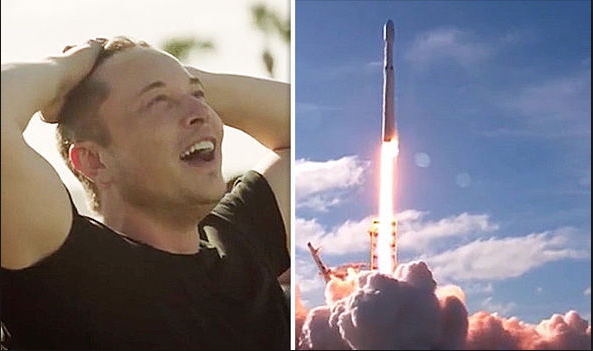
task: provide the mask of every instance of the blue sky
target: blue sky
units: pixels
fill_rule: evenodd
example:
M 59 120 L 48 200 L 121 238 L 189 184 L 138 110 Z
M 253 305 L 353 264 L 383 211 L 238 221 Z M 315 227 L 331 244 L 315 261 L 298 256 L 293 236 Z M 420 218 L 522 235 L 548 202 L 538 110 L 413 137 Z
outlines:
M 296 279 L 306 306 L 312 307 L 323 303 L 322 283 L 304 246 L 309 239 L 322 247 L 322 258 L 330 265 L 368 260 L 367 228 L 377 212 L 378 161 L 381 129 L 382 58 L 382 26 L 388 18 L 395 22 L 396 112 L 400 142 L 395 201 L 400 227 L 400 262 L 423 259 L 429 263 L 439 283 L 459 284 L 466 293 L 469 313 L 484 310 L 533 322 L 573 309 L 590 320 L 591 252 L 591 79 L 591 6 L 589 1 L 380 2 L 376 1 L 295 1 L 296 166 Z

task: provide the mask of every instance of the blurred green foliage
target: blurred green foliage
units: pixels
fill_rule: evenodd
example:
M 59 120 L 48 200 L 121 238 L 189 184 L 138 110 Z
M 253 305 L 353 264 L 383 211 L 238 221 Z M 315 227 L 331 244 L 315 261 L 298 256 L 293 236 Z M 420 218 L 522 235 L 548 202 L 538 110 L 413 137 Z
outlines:
M 161 46 L 163 50 L 169 53 L 177 58 L 182 61 L 188 58 L 192 52 L 206 52 L 214 50 L 215 46 L 213 42 L 209 40 L 205 40 L 199 39 L 195 37 L 178 37 L 174 38 L 171 38 L 165 41 Z
M 262 57 L 263 62 L 270 77 L 274 77 L 274 58 L 268 46 L 268 43 L 270 36 L 277 36 L 286 43 L 290 43 L 290 19 L 282 20 L 277 12 L 268 8 L 265 4 L 259 3 L 251 6 L 251 13 L 254 25 L 264 36 L 265 42 Z
M 249 10 L 252 18 L 253 24 L 260 32 L 264 38 L 264 45 L 261 56 L 264 65 L 270 77 L 274 78 L 274 67 L 275 59 L 269 47 L 269 41 L 274 37 L 278 38 L 288 45 L 290 42 L 290 18 L 284 19 L 274 10 L 262 3 L 258 3 L 251 6 Z M 213 41 L 199 38 L 192 36 L 186 36 L 184 37 L 173 37 L 166 40 L 162 43 L 161 48 L 182 61 L 188 59 L 192 53 L 200 53 L 210 52 L 215 50 L 215 45 Z
M 271 10 L 265 5 L 260 3 L 252 6 L 251 9 L 252 17 L 256 27 L 267 34 L 276 32 L 286 43 L 290 42 L 290 19 L 282 20 L 280 17 L 275 11 Z

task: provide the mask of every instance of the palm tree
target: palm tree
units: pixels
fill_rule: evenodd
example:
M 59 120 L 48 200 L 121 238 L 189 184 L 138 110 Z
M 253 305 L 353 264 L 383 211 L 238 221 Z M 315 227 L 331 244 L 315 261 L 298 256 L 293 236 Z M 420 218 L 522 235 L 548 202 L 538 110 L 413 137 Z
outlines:
M 262 59 L 269 75 L 273 78 L 274 76 L 273 70 L 274 68 L 274 58 L 269 49 L 268 45 L 269 37 L 272 35 L 278 35 L 286 44 L 290 42 L 290 19 L 282 20 L 276 11 L 271 10 L 265 5 L 260 3 L 251 6 L 251 12 L 254 25 L 263 33 L 265 42 L 262 54 Z
M 176 37 L 165 40 L 161 46 L 163 50 L 169 53 L 174 56 L 181 61 L 182 61 L 188 58 L 192 52 L 206 52 L 211 51 L 215 49 L 214 43 L 210 40 L 205 40 L 187 36 L 188 37 Z

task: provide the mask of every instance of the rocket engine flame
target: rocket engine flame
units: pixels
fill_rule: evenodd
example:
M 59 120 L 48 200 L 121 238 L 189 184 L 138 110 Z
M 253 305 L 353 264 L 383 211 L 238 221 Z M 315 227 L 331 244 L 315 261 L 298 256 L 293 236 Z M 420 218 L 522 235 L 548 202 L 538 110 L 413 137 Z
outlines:
M 394 170 L 399 152 L 399 145 L 397 137 L 393 137 L 390 141 L 384 141 L 381 150 L 381 163 L 379 201 L 379 226 L 377 242 L 377 259 L 379 272 L 390 275 L 392 274 L 395 268 L 391 256 L 391 252 L 397 252 L 396 248 L 391 249 L 392 241 L 392 222 L 394 219 L 394 208 L 393 204 L 394 194 Z
M 393 188 L 394 168 L 399 150 L 399 146 L 396 129 L 395 120 L 394 98 L 395 84 L 394 80 L 395 70 L 393 63 L 393 50 L 395 38 L 394 23 L 389 19 L 383 27 L 384 55 L 382 117 L 382 141 L 380 167 L 379 212 L 379 221 L 377 231 L 369 234 L 376 235 L 376 238 L 376 246 L 372 248 L 371 264 L 373 269 L 378 269 L 380 273 L 391 275 L 397 265 L 396 240 L 396 234 L 393 205 Z M 372 241 L 371 246 L 375 245 Z

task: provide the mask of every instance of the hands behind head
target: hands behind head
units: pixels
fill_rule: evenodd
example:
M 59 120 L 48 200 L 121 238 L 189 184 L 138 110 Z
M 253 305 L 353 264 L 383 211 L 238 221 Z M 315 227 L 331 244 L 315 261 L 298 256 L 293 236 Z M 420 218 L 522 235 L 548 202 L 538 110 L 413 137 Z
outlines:
M 98 57 L 103 50 L 103 46 L 107 40 L 102 38 L 98 38 L 94 40 L 90 40 L 82 45 L 68 46 L 64 49 L 61 55 L 49 57 L 48 61 L 52 63 L 57 67 L 58 75 L 57 74 L 56 90 L 53 99 L 46 106 L 42 107 L 41 112 L 42 119 L 46 122 L 51 123 L 55 123 L 59 122 L 59 113 L 67 95 L 76 85 L 90 73 L 93 68 Z

